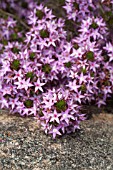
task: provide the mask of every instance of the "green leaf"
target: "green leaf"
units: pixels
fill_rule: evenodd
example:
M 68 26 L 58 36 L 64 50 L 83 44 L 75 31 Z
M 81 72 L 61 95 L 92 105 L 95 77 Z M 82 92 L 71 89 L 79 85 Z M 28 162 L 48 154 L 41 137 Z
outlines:
M 27 108 L 29 108 L 33 107 L 33 101 L 29 99 L 25 101 L 24 104 Z
M 64 67 L 71 68 L 72 64 L 71 62 L 68 62 L 64 64 L 66 66 Z
M 41 38 L 48 38 L 49 36 L 49 32 L 46 30 L 41 30 L 40 33 Z
M 26 75 L 27 78 L 33 79 L 34 77 L 34 73 L 32 72 L 28 72 Z
M 33 52 L 31 53 L 30 54 L 30 59 L 33 60 L 35 59 L 35 53 Z
M 42 71 L 48 74 L 52 71 L 51 70 L 50 64 L 46 64 L 42 66 Z
M 13 47 L 12 50 L 13 53 L 19 53 L 20 50 L 16 47 Z
M 97 23 L 95 22 L 93 22 L 90 26 L 90 28 L 97 29 L 99 27 Z
M 19 70 L 20 66 L 20 61 L 18 59 L 14 59 L 16 60 L 12 60 L 14 61 L 12 62 L 10 67 L 12 68 L 10 69 Z
M 90 51 L 86 53 L 86 58 L 91 61 L 94 61 L 94 53 L 91 51 Z
M 61 111 L 59 112 L 64 111 L 67 109 L 67 104 L 65 100 L 60 100 L 55 104 L 57 111 Z
M 37 10 L 36 12 L 36 16 L 39 17 L 37 18 L 41 20 L 45 15 L 45 13 L 43 11 L 39 10 Z

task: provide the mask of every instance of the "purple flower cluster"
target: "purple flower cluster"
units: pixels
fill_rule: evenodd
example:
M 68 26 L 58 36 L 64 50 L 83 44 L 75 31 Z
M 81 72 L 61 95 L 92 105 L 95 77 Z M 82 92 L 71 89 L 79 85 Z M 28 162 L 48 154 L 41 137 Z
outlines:
M 15 11 L 18 15 L 19 17 L 23 17 L 27 19 L 27 17 L 30 13 L 30 12 L 34 7 L 35 9 L 36 4 L 37 3 L 32 0 L 23 0 L 25 1 L 19 0 L 20 1 L 16 0 L 6 0 L 4 1 L 0 1 L 0 7 L 6 10 L 8 9 L 9 11 L 9 5 L 12 12 L 12 10 Z
M 16 20 L 15 22 L 11 17 L 9 17 L 6 19 L 0 18 L 0 25 L 1 23 L 0 32 L 0 50 L 2 50 L 4 44 L 7 44 L 7 42 L 10 38 L 13 34 L 14 36 L 14 32 L 13 28 L 14 28 L 16 24 Z
M 93 0 L 84 0 L 86 1 L 82 0 L 75 0 L 77 1 L 73 0 L 66 0 L 65 6 L 63 8 L 66 10 L 68 19 L 72 19 L 74 21 L 78 20 L 79 21 L 83 20 L 85 18 L 90 15 L 94 15 L 93 14 L 90 9 L 92 8 L 94 9 L 96 8 L 92 1 Z
M 79 35 L 74 37 L 68 42 L 66 38 L 67 34 L 65 30 L 65 20 L 60 18 L 58 19 L 53 15 L 51 10 L 41 5 L 35 7 L 28 16 L 27 20 L 30 30 L 26 32 L 26 36 L 23 42 L 14 41 L 10 41 L 6 44 L 1 43 L 1 48 L 0 61 L 1 65 L 0 74 L 0 104 L 1 108 L 7 108 L 14 113 L 18 113 L 22 116 L 26 116 L 33 115 L 37 121 L 39 121 L 45 133 L 52 134 L 54 139 L 58 135 L 73 132 L 77 129 L 79 129 L 79 123 L 87 118 L 85 116 L 81 111 L 83 104 L 94 102 L 99 106 L 106 104 L 106 100 L 113 92 L 113 46 L 112 42 L 108 40 L 109 31 L 105 22 L 101 16 L 94 17 L 92 10 L 95 10 L 95 4 L 90 0 L 85 1 L 77 0 L 66 0 L 65 6 L 62 8 L 66 9 L 68 19 L 72 19 L 76 23 L 80 22 L 77 30 Z M 1 26 L 0 30 L 1 40 L 5 37 L 9 40 L 10 35 L 16 26 L 16 22 L 11 18 L 0 20 Z M 22 33 L 21 31 L 17 33 L 22 38 Z M 4 30 L 4 24 L 8 24 L 7 25 Z M 12 28 L 10 32 L 9 26 Z

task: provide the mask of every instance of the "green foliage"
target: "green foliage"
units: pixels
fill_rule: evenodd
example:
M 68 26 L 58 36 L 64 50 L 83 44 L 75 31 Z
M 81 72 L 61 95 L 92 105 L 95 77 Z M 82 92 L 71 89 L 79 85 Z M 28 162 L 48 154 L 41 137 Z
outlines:
M 12 50 L 13 53 L 19 53 L 20 50 L 16 47 L 13 47 Z
M 33 61 L 35 58 L 35 53 L 33 52 L 31 53 L 30 54 L 30 59 Z
M 90 51 L 86 53 L 86 58 L 91 61 L 94 61 L 94 53 L 91 51 Z
M 40 33 L 41 38 L 48 38 L 49 36 L 49 32 L 46 30 L 41 30 Z
M 37 18 L 41 20 L 45 15 L 43 11 L 39 10 L 37 10 L 36 12 L 36 16 L 39 17 Z
M 20 67 L 20 61 L 17 59 L 13 60 L 13 61 L 10 66 L 11 68 L 12 69 L 18 71 Z
M 78 10 L 79 10 L 79 4 L 75 2 L 73 4 L 75 9 Z
M 28 108 L 34 107 L 33 106 L 33 101 L 29 99 L 27 99 L 24 103 L 24 105 Z
M 55 105 L 58 112 L 65 111 L 67 108 L 67 104 L 65 100 L 59 100 Z
M 42 71 L 48 74 L 52 71 L 51 70 L 50 64 L 46 64 L 42 66 Z
M 71 62 L 67 62 L 66 64 L 65 62 L 65 65 L 67 68 L 71 68 L 72 64 Z
M 98 28 L 98 24 L 95 22 L 93 22 L 90 26 L 90 28 L 97 29 Z
M 34 77 L 34 73 L 33 72 L 29 72 L 26 74 L 26 78 L 30 78 L 32 80 Z

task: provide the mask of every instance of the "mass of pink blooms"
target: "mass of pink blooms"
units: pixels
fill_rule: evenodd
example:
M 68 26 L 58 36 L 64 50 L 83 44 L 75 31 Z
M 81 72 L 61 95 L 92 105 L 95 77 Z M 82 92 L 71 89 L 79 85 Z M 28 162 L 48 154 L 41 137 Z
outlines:
M 111 0 L 107 6 L 103 0 L 96 3 L 91 0 L 66 0 L 62 8 L 65 12 L 66 18 L 58 18 L 53 14 L 51 9 L 49 9 L 42 4 L 37 5 L 33 0 L 25 0 L 27 7 L 23 8 L 20 4 L 17 8 L 15 0 L 7 0 L 10 4 L 12 8 L 16 9 L 17 12 L 20 19 L 24 18 L 28 27 L 26 31 L 19 27 L 18 19 L 14 18 L 10 15 L 6 14 L 7 16 L 0 18 L 0 107 L 3 109 L 9 109 L 11 113 L 18 113 L 22 116 L 29 116 L 33 115 L 47 135 L 48 134 L 52 134 L 53 138 L 62 134 L 67 133 L 75 132 L 75 130 L 80 128 L 79 125 L 81 121 L 85 120 L 87 116 L 82 111 L 82 106 L 85 104 L 94 103 L 99 107 L 102 105 L 106 105 L 106 101 L 113 93 L 113 37 L 110 37 L 109 24 L 108 20 L 113 19 L 113 1 Z M 67 38 L 67 31 L 65 28 L 66 20 L 72 22 L 75 27 L 73 31 L 77 33 L 69 40 Z M 109 13 L 108 19 L 107 19 L 95 10 L 101 5 L 105 7 L 105 12 Z M 4 11 L 7 10 L 7 4 L 4 2 L 0 2 L 0 5 Z

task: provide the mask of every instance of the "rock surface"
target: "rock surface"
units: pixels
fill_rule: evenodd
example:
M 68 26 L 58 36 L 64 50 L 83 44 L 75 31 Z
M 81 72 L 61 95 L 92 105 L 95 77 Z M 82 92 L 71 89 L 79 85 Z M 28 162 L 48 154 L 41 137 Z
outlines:
M 47 136 L 41 131 L 32 117 L 28 118 L 23 118 L 16 115 L 12 115 L 5 111 L 0 111 L 0 170 L 113 170 L 113 114 L 107 113 L 103 110 L 98 110 L 95 106 L 92 110 L 87 108 L 89 110 L 93 113 L 91 119 L 84 121 L 81 125 L 81 130 L 73 134 L 63 136 L 54 140 L 49 136 Z M 97 115 L 97 109 L 99 113 Z

